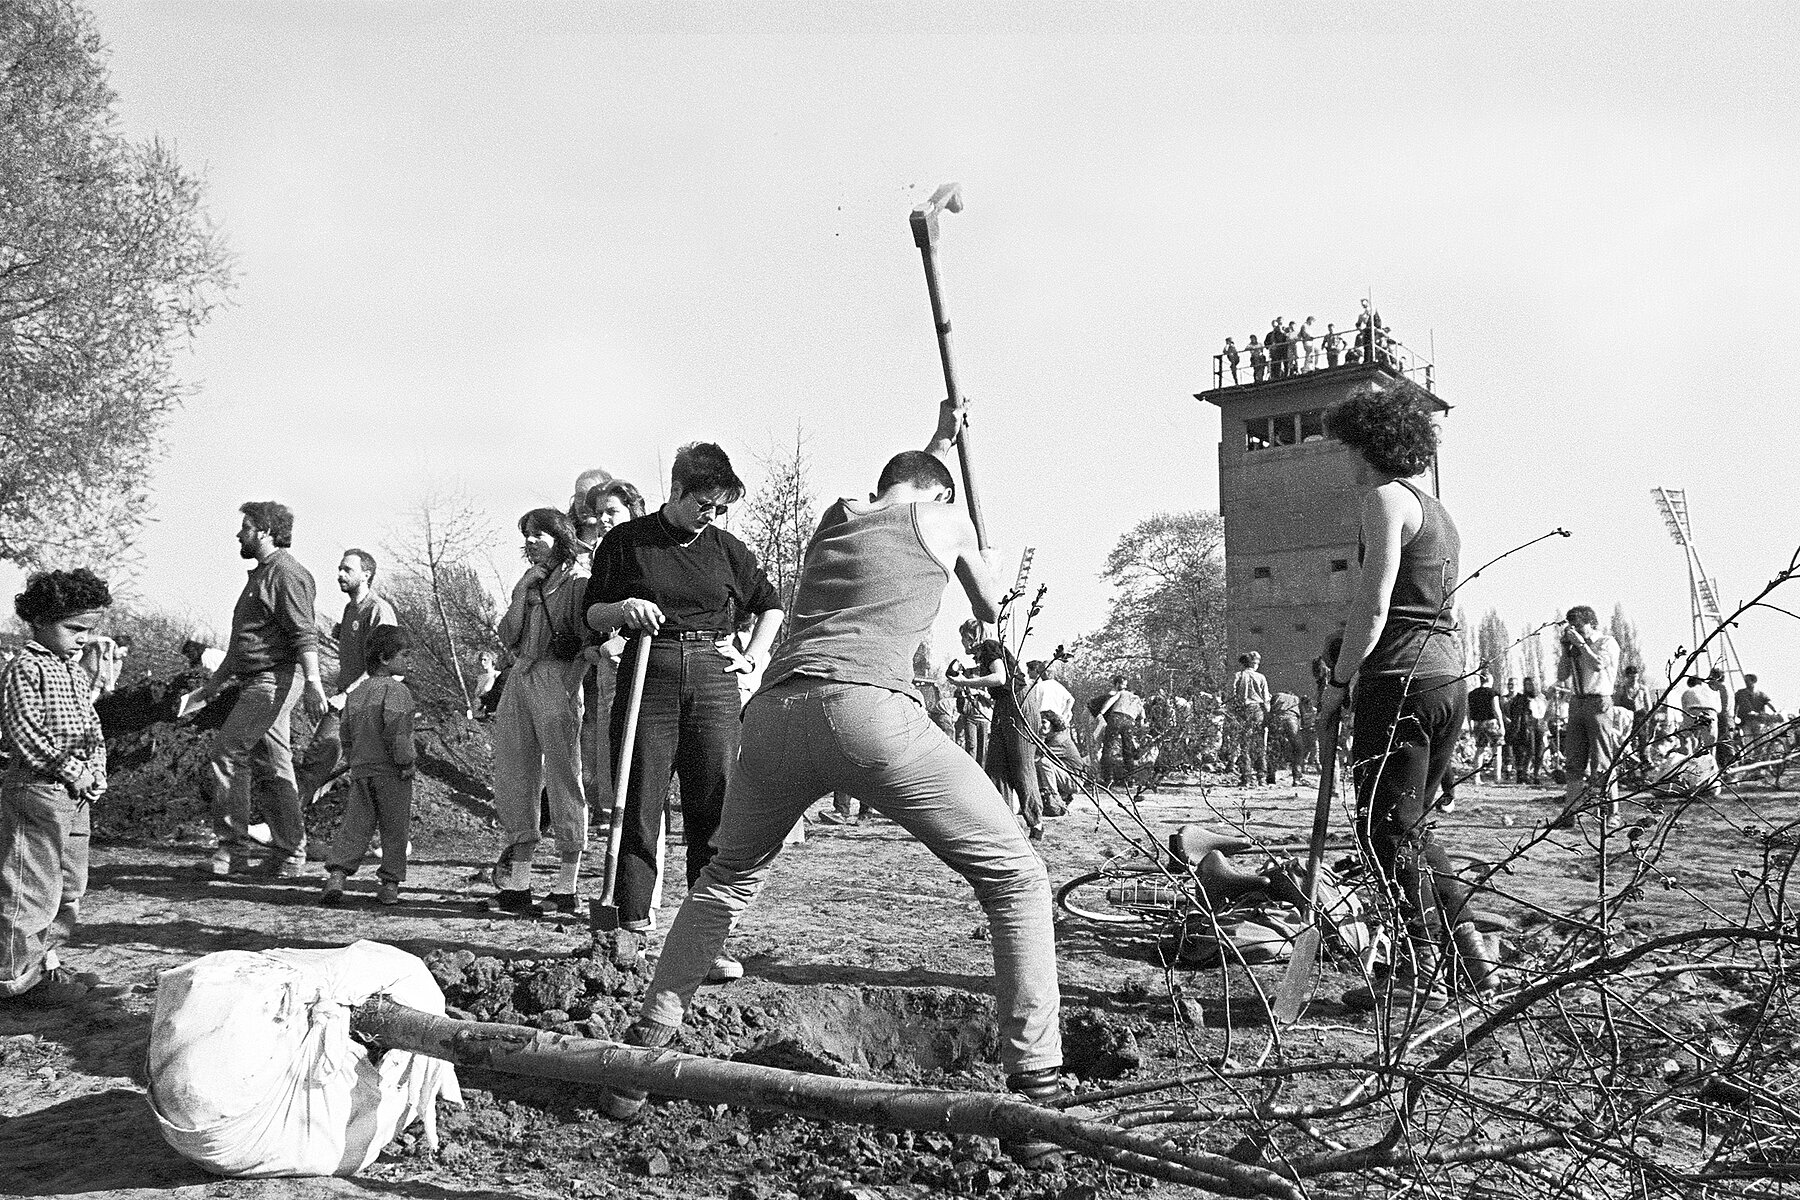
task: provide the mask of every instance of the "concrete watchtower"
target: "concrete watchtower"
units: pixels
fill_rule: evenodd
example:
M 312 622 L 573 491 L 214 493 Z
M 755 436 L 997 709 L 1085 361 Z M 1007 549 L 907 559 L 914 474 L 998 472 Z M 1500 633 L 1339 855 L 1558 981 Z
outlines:
M 1324 413 L 1359 387 L 1416 388 L 1442 413 L 1450 408 L 1432 392 L 1432 365 L 1379 333 L 1372 351 L 1366 344 L 1351 345 L 1350 361 L 1331 366 L 1322 352 L 1311 371 L 1300 361 L 1283 371 L 1253 372 L 1245 359 L 1235 370 L 1222 354 L 1214 358 L 1214 388 L 1195 396 L 1220 408 L 1222 423 L 1219 457 L 1220 504 L 1225 534 L 1228 669 L 1236 670 L 1236 655 L 1256 649 L 1273 690 L 1313 697 L 1312 661 L 1342 625 L 1355 577 L 1358 508 L 1363 464 L 1361 456 L 1325 433 Z M 1438 494 L 1438 471 L 1436 462 L 1416 483 Z

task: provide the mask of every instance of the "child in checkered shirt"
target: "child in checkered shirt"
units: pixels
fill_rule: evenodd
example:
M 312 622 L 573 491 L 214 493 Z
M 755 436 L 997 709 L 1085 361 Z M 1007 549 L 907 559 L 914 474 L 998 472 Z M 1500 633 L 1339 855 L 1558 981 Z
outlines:
M 67 1004 L 84 996 L 90 988 L 61 967 L 56 951 L 74 929 L 87 880 L 91 804 L 106 791 L 106 756 L 100 722 L 91 699 L 92 680 L 78 662 L 90 634 L 113 599 L 106 584 L 87 569 L 34 573 L 16 599 L 15 612 L 31 628 L 32 638 L 0 675 L 0 737 L 11 761 L 0 784 L 0 1002 L 45 1007 Z

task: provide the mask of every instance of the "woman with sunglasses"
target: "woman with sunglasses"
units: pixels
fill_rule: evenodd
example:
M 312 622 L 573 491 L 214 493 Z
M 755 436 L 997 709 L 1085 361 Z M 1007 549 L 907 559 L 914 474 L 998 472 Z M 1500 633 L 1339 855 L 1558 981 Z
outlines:
M 746 491 L 721 447 L 695 442 L 679 449 L 672 468 L 670 498 L 656 513 L 621 525 L 605 536 L 597 552 L 586 598 L 588 625 L 599 634 L 623 628 L 629 637 L 649 636 L 648 663 L 633 752 L 615 894 L 622 928 L 639 932 L 651 929 L 650 901 L 657 874 L 656 850 L 671 774 L 680 776 L 688 883 L 692 885 L 713 854 L 711 844 L 739 746 L 739 700 L 736 677 L 764 663 L 783 619 L 779 598 L 750 549 L 715 523 Z M 627 651 L 617 682 L 618 695 L 628 696 L 641 660 L 635 647 Z M 613 760 L 621 753 L 628 704 L 614 704 L 610 725 Z M 741 655 L 730 642 L 740 614 L 755 614 L 750 643 Z M 742 967 L 722 954 L 713 974 L 721 980 L 740 977 Z

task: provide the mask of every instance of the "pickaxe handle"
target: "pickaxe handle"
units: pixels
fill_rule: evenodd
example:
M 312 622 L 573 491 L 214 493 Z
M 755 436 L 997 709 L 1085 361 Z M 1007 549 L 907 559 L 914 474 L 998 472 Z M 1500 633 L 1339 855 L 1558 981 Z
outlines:
M 962 398 L 957 381 L 951 346 L 951 324 L 945 314 L 936 258 L 937 222 L 936 205 L 914 210 L 911 216 L 911 226 L 922 257 L 947 394 L 954 405 L 960 406 Z M 965 421 L 957 440 L 964 503 L 976 531 L 979 547 L 984 551 L 990 546 L 975 483 L 969 430 Z M 938 191 L 943 195 L 951 184 Z

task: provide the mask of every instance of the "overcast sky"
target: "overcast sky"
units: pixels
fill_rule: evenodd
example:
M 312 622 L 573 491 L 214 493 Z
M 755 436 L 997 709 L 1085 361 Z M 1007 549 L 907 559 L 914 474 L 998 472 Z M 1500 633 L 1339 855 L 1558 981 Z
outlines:
M 995 540 L 1011 561 L 1029 543 L 1048 593 L 1040 649 L 1097 625 L 1107 597 L 1095 574 L 1117 536 L 1148 513 L 1217 506 L 1218 411 L 1195 401 L 1223 338 L 1264 330 L 1274 314 L 1347 324 L 1368 291 L 1401 341 L 1436 354 L 1438 391 L 1450 404 L 1442 473 L 1469 567 L 1560 524 L 1575 535 L 1510 559 L 1464 593 L 1471 617 L 1494 605 L 1516 630 L 1573 603 L 1627 604 L 1655 658 L 1688 639 L 1687 575 L 1648 494 L 1654 484 L 1688 488 L 1696 537 L 1727 601 L 1746 596 L 1789 560 L 1799 538 L 1793 320 L 1800 311 L 1800 146 L 1795 5 L 1276 5 L 332 4 L 97 3 L 127 131 L 164 137 L 210 184 L 211 208 L 238 257 L 243 285 L 181 365 L 200 390 L 170 429 L 141 590 L 224 627 L 242 572 L 232 536 L 244 498 L 281 498 L 299 513 L 295 548 L 335 604 L 330 574 L 344 545 L 374 546 L 428 487 L 463 484 L 503 532 L 528 507 L 566 503 L 577 471 L 600 464 L 661 496 L 659 477 L 678 443 L 718 439 L 756 483 L 755 456 L 804 429 L 822 493 L 863 495 L 888 454 L 924 442 L 942 386 L 907 210 L 940 181 L 961 180 L 968 210 L 943 222 L 944 281 Z M 1785 708 L 1800 700 L 1800 621 L 1755 616 L 1738 631 L 1738 649 Z M 495 557 L 509 581 L 519 564 L 510 538 Z

